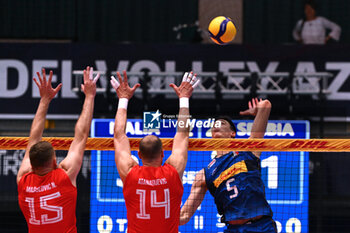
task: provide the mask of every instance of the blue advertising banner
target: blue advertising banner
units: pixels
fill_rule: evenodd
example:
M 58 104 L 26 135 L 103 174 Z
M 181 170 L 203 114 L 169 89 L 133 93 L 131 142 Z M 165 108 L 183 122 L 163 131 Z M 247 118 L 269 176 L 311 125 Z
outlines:
M 309 186 L 308 171 L 309 152 L 264 152 L 261 156 L 262 177 L 266 187 L 266 197 L 274 213 L 274 218 L 277 224 L 278 232 L 308 232 L 308 190 Z M 114 161 L 114 152 L 108 151 L 94 151 L 91 158 L 91 177 L 90 228 L 91 232 L 127 232 L 127 225 L 126 210 L 122 190 L 123 185 L 119 177 Z M 217 213 L 213 198 L 207 193 L 202 203 L 189 222 L 179 228 L 179 232 L 224 232 L 225 224 L 220 222 L 220 217 Z M 266 132 L 265 138 L 309 138 L 309 121 L 269 121 Z M 206 151 L 198 152 L 190 151 L 188 155 L 188 162 L 183 178 L 184 192 L 182 204 L 186 201 L 196 174 L 199 170 L 208 165 L 214 153 Z M 95 119 L 92 123 L 91 137 L 113 137 L 114 119 Z M 126 131 L 128 137 L 142 137 L 150 133 L 143 132 L 144 122 L 138 119 L 128 120 Z M 172 123 L 172 119 L 161 120 L 155 133 L 160 137 L 174 137 L 176 130 L 176 124 Z M 191 131 L 191 138 L 210 138 L 210 122 L 205 125 L 205 120 L 197 120 L 204 127 L 199 127 L 195 124 Z M 237 128 L 237 138 L 248 138 L 253 121 L 234 121 Z M 141 163 L 135 150 L 131 154 Z M 170 151 L 166 151 L 164 161 L 170 156 Z

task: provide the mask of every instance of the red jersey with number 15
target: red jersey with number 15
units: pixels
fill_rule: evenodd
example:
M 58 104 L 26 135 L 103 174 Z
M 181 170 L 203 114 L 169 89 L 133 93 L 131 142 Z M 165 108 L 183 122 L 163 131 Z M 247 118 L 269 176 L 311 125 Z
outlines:
M 128 233 L 178 233 L 181 200 L 183 193 L 183 186 L 178 173 L 174 167 L 168 164 L 158 167 L 147 167 L 138 165 L 132 168 L 125 179 L 123 191 L 127 210 L 128 228 Z
M 62 169 L 58 168 L 43 176 L 36 175 L 32 172 L 25 174 L 21 179 L 18 185 L 18 196 L 19 204 L 27 222 L 29 233 L 76 233 L 76 217 L 75 215 L 76 209 L 77 189 L 72 184 L 66 172 Z

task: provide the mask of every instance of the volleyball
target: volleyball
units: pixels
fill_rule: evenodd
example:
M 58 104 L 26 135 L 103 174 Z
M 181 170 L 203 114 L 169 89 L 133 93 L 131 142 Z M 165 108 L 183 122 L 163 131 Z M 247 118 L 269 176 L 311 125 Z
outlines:
M 230 18 L 223 16 L 218 16 L 211 21 L 208 27 L 208 32 L 209 30 L 210 37 L 216 44 L 223 45 L 228 43 L 233 40 L 236 34 L 236 28 L 234 24 Z

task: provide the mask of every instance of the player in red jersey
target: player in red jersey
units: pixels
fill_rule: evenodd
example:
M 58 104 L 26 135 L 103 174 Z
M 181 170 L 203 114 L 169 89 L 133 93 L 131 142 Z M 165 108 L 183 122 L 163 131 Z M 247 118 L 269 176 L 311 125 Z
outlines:
M 84 84 L 82 84 L 82 89 L 85 94 L 85 99 L 82 112 L 76 124 L 74 139 L 70 147 L 66 157 L 57 167 L 55 151 L 50 143 L 41 140 L 48 108 L 51 101 L 61 88 L 62 84 L 53 89 L 51 83 L 53 73 L 50 70 L 50 75 L 48 81 L 46 78 L 45 69 L 42 70 L 42 78 L 37 71 L 39 81 L 34 78 L 34 80 L 39 89 L 41 98 L 37 111 L 32 123 L 29 140 L 23 160 L 17 176 L 18 193 L 19 205 L 26 219 L 28 227 L 30 233 L 66 233 L 77 232 L 76 223 L 76 200 L 77 196 L 76 181 L 77 176 L 81 167 L 86 143 L 91 123 L 94 105 L 94 100 L 96 92 L 96 83 L 99 77 L 99 74 L 93 79 L 92 74 L 93 70 L 88 67 L 84 72 Z
M 124 70 L 124 80 L 117 72 L 119 83 L 113 76 L 111 81 L 112 85 L 116 90 L 119 100 L 118 110 L 116 114 L 114 131 L 115 161 L 120 177 L 124 184 L 123 191 L 127 210 L 128 228 L 128 233 L 178 233 L 179 220 L 181 200 L 183 192 L 182 177 L 187 161 L 187 155 L 189 132 L 189 125 L 186 123 L 189 118 L 189 99 L 192 95 L 193 89 L 198 83 L 196 76 L 191 73 L 185 73 L 181 84 L 178 88 L 175 84 L 170 84 L 180 99 L 180 106 L 177 132 L 174 138 L 172 154 L 162 166 L 164 156 L 161 141 L 157 136 L 150 135 L 145 137 L 140 141 L 139 150 L 139 156 L 144 166 L 139 166 L 137 162 L 132 159 L 131 154 L 129 140 L 125 133 L 127 116 L 127 104 L 129 99 L 133 96 L 134 91 L 141 85 L 137 84 L 132 88 L 129 87 L 126 73 Z M 158 110 L 153 116 L 154 120 L 160 116 Z

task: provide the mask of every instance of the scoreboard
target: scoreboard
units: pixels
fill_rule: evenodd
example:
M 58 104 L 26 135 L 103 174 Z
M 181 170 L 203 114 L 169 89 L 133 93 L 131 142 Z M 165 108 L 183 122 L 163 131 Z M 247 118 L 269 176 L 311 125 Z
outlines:
M 287 233 L 308 232 L 308 189 L 309 185 L 308 172 L 309 152 L 263 152 L 261 158 L 262 178 L 265 184 L 266 197 L 274 213 L 273 217 L 277 224 L 278 231 Z M 90 216 L 90 233 L 127 232 L 127 226 L 126 209 L 122 191 L 122 184 L 115 165 L 113 151 L 92 151 L 91 162 L 91 185 Z M 212 197 L 208 191 L 204 200 L 188 223 L 179 227 L 179 232 L 223 232 L 226 224 L 222 224 Z M 290 138 L 309 139 L 309 121 L 269 121 L 266 131 L 265 138 Z M 213 155 L 211 151 L 189 151 L 187 164 L 183 178 L 184 192 L 182 204 L 186 201 L 196 174 L 210 162 Z M 113 137 L 114 119 L 94 119 L 91 128 L 91 137 Z M 143 131 L 143 122 L 139 119 L 128 120 L 126 130 L 128 137 L 143 137 L 149 134 Z M 236 138 L 248 138 L 254 121 L 234 121 L 237 128 Z M 175 124 L 164 122 L 154 134 L 160 137 L 172 138 L 176 132 Z M 190 138 L 211 138 L 210 127 L 199 127 L 195 126 L 191 129 Z M 132 151 L 133 157 L 141 163 L 136 151 Z M 170 151 L 165 151 L 164 162 L 170 155 Z M 207 124 L 199 124 L 203 126 Z

